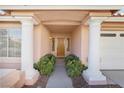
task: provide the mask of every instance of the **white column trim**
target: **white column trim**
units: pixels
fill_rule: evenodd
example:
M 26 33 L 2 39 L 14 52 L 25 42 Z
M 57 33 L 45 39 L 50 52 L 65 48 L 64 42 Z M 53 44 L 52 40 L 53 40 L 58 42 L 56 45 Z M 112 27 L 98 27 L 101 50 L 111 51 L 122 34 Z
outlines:
M 33 70 L 33 24 L 32 20 L 23 20 L 21 21 L 22 25 L 22 37 L 21 41 L 22 39 L 21 50 L 21 70 L 26 72 L 26 76 L 27 80 L 28 79 L 33 77 L 29 76 L 30 73 L 31 71 L 32 74 L 32 71 L 29 70 Z M 29 63 L 29 66 L 25 64 Z M 30 72 L 28 72 L 26 71 L 30 71 Z M 30 64 L 29 62 L 30 60 Z
M 33 47 L 34 43 L 33 45 L 33 32 L 34 24 L 32 19 L 26 19 L 24 20 L 25 19 L 21 20 L 22 26 L 22 37 L 21 41 L 22 39 L 21 48 L 21 70 L 25 72 L 25 74 L 26 84 L 28 85 L 33 84 L 29 81 L 32 81 L 35 76 L 37 75 L 36 70 L 34 70 L 33 66 L 34 62 Z
M 89 21 L 89 44 L 88 59 L 88 69 L 84 72 L 84 76 L 86 80 L 87 80 L 90 85 L 99 84 L 106 84 L 106 77 L 103 75 L 102 74 L 100 70 L 100 35 L 101 23 L 104 21 L 100 19 L 92 19 L 92 17 Z

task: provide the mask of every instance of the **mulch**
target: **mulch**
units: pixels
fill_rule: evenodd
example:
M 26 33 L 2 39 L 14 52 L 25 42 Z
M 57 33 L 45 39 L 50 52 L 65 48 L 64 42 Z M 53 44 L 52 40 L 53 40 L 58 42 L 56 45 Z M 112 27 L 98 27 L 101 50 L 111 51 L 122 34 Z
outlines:
M 107 85 L 88 85 L 88 84 L 85 80 L 82 75 L 81 76 L 73 78 L 70 79 L 72 79 L 72 83 L 74 88 L 122 88 L 118 85 L 109 84 Z
M 46 88 L 47 82 L 49 78 L 49 76 L 41 75 L 40 74 L 39 78 L 35 84 L 30 86 L 28 85 L 24 85 L 23 88 Z
M 88 87 L 88 84 L 87 83 L 82 76 L 78 76 L 80 77 L 71 78 L 72 80 L 73 87 L 76 88 Z

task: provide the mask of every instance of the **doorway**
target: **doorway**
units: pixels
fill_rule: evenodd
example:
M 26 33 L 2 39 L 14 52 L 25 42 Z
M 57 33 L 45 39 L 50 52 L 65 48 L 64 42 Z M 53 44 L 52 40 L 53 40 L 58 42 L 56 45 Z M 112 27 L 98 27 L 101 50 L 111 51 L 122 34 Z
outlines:
M 60 57 L 64 57 L 65 55 L 65 51 L 64 38 L 58 38 L 57 49 L 57 56 Z

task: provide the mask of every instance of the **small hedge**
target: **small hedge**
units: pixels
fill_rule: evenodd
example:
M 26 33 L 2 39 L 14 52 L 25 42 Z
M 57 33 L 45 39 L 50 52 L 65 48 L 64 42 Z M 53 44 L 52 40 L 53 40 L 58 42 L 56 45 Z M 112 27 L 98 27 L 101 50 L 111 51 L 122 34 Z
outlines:
M 39 61 L 36 63 L 34 63 L 34 67 L 37 71 L 38 69 L 38 72 L 42 75 L 46 75 L 47 76 L 51 75 L 51 74 L 54 70 L 54 66 L 56 61 L 56 57 L 54 55 L 50 54 L 46 54 L 45 56 L 41 57 Z
M 76 77 L 80 76 L 83 71 L 87 69 L 87 67 L 83 64 L 81 63 L 80 59 L 76 56 L 72 54 L 71 54 L 67 56 L 66 56 L 64 60 L 65 61 L 65 65 L 68 76 L 74 78 L 72 77 Z

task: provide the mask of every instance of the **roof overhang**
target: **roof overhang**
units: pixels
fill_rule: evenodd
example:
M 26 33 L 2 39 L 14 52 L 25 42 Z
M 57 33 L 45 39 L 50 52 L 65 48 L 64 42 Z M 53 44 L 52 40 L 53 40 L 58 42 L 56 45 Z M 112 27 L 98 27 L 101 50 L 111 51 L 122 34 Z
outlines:
M 35 17 L 31 16 L 0 16 L 0 21 L 8 21 L 6 22 L 11 21 L 9 22 L 14 21 L 16 21 L 14 22 L 19 21 L 20 22 L 24 20 L 28 20 L 33 21 L 34 25 L 40 24 L 39 23 L 39 22 Z
M 88 19 L 84 22 L 83 23 L 84 25 L 88 25 L 90 20 L 101 20 L 103 22 L 124 22 L 124 17 L 88 17 Z
M 0 9 L 11 10 L 117 10 L 122 8 L 123 6 L 124 8 L 124 5 L 0 5 Z

